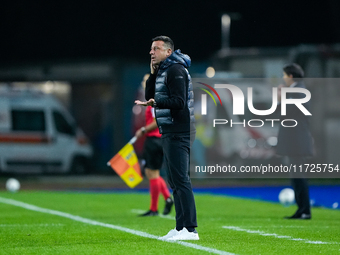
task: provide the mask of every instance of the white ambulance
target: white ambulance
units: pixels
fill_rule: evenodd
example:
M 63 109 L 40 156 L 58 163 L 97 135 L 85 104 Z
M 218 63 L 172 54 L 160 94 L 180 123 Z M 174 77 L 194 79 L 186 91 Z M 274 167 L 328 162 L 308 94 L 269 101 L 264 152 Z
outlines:
M 54 96 L 35 91 L 25 90 L 4 89 L 0 91 L 0 172 L 7 173 L 86 173 L 89 169 L 89 164 L 93 153 L 92 148 L 83 132 L 76 125 L 74 120 L 62 104 Z

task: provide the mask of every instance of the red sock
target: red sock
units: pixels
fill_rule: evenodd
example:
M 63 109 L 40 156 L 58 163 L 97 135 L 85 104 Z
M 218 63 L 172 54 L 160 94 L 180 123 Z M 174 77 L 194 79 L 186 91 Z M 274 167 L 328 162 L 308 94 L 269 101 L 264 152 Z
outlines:
M 160 191 L 162 194 L 165 200 L 170 197 L 170 193 L 166 184 L 166 183 L 162 177 L 159 177 L 158 179 L 159 181 Z
M 150 210 L 155 211 L 159 210 L 158 209 L 158 200 L 160 192 L 160 187 L 158 179 L 160 178 L 155 178 L 157 179 L 151 179 L 149 180 L 150 186 L 151 203 Z

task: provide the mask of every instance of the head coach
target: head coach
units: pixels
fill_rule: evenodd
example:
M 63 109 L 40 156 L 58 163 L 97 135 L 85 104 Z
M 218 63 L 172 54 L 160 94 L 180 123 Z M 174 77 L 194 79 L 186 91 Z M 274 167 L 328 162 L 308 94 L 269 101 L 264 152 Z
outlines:
M 142 102 L 138 100 L 134 103 L 147 106 L 150 105 L 154 107 L 157 124 L 162 135 L 162 142 L 169 184 L 173 191 L 176 214 L 176 225 L 175 229 L 170 230 L 169 233 L 161 238 L 163 240 L 198 240 L 199 238 L 197 231 L 196 207 L 189 174 L 190 149 L 196 133 L 195 126 L 193 88 L 190 75 L 187 69 L 191 63 L 190 57 L 179 50 L 174 51 L 174 43 L 168 36 L 158 36 L 153 38 L 150 52 L 151 58 L 150 68 L 152 73 L 146 83 L 145 95 L 147 102 Z

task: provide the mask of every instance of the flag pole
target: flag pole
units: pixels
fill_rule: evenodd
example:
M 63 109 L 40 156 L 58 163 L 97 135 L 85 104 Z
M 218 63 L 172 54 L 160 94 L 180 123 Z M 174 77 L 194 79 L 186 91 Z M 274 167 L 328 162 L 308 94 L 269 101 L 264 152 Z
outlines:
M 128 143 L 133 144 L 136 142 L 137 138 L 135 135 L 134 137 L 132 137 Z

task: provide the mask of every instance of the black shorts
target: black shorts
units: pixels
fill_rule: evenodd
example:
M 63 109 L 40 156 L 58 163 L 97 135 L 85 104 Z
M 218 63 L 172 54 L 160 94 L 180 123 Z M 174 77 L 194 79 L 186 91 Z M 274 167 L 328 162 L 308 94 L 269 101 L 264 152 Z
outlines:
M 161 138 L 155 137 L 146 137 L 145 143 L 144 144 L 143 157 L 145 160 L 145 167 L 148 168 L 152 170 L 158 170 L 162 167 L 163 159 L 163 153 L 162 142 Z

